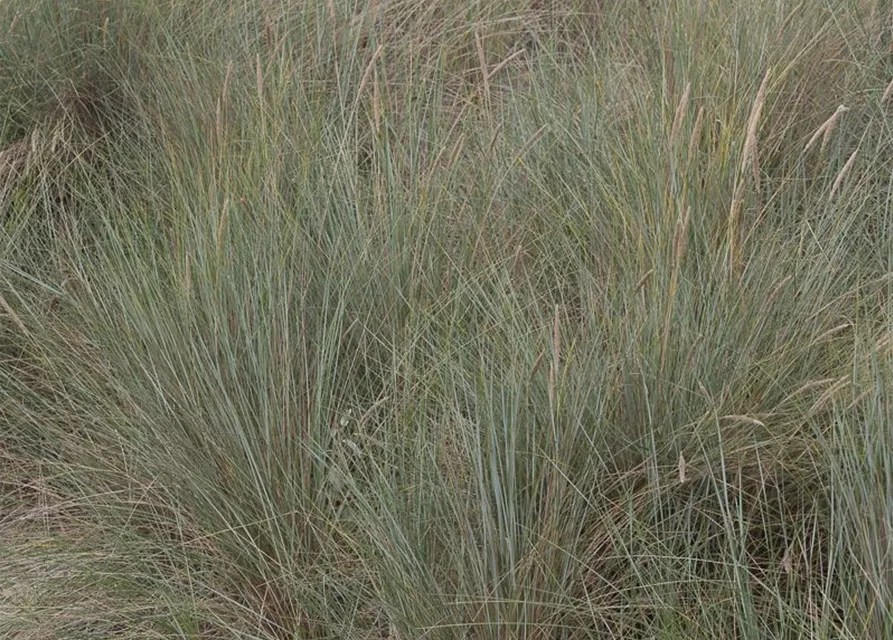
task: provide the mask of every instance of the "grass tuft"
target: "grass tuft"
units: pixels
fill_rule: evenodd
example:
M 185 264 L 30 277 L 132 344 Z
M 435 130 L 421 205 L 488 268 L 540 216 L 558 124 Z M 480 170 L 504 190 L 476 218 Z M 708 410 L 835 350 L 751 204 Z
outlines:
M 681 2 L 463 0 L 271 3 L 7 0 L 0 10 L 0 233 L 0 636 L 13 638 L 350 639 L 411 638 L 893 638 L 893 456 L 893 378 L 890 60 L 882 11 L 870 0 Z

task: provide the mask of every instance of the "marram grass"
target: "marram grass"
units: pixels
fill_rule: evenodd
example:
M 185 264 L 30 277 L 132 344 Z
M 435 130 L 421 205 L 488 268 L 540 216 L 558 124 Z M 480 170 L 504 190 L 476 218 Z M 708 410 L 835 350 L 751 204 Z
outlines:
M 135 2 L 12 0 L 0 5 L 0 422 L 0 636 L 12 638 L 351 639 L 520 638 L 883 638 L 893 636 L 893 367 L 890 13 L 883 3 L 868 0 L 632 3 L 616 1 Z

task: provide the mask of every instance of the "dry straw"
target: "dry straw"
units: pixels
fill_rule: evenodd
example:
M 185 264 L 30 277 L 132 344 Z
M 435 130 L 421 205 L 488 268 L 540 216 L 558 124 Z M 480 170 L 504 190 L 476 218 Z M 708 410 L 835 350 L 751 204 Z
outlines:
M 678 287 L 681 268 L 686 251 L 690 214 L 690 207 L 685 207 L 678 218 L 674 229 L 673 252 L 673 263 L 668 294 L 668 301 L 664 318 L 664 325 L 661 343 L 659 370 L 663 376 L 665 367 L 671 330 L 673 310 Z
M 10 145 L 4 149 L 0 151 L 0 181 L 11 180 L 17 176 L 29 153 L 27 142 L 23 139 Z
M 682 216 L 677 221 L 674 233 L 674 269 L 678 272 L 684 257 L 687 246 L 689 222 L 690 218 L 690 207 L 686 207 L 683 211 Z
M 638 280 L 635 286 L 635 292 L 638 293 L 645 285 L 653 274 L 655 269 L 651 268 Z
M 215 242 L 218 258 L 222 257 L 224 240 L 228 221 L 230 201 L 228 197 L 224 202 L 217 226 Z
M 676 110 L 671 130 L 671 140 L 675 142 L 680 133 L 687 109 L 690 95 L 691 84 L 687 82 L 682 96 Z
M 809 344 L 809 348 L 828 341 L 841 332 L 847 329 L 853 328 L 853 324 L 850 322 L 846 322 L 830 329 L 824 332 Z
M 382 114 L 381 97 L 381 93 L 378 78 L 378 72 L 373 71 L 372 85 L 373 89 L 373 120 L 376 133 L 379 133 L 381 129 Z
M 893 93 L 893 79 L 888 84 L 882 96 L 882 101 L 887 101 Z
M 851 380 L 849 376 L 843 376 L 836 381 L 833 385 L 823 392 L 812 406 L 807 412 L 807 417 L 813 417 L 827 405 L 834 397 L 837 393 L 851 384 Z
M 768 83 L 771 76 L 771 68 L 765 74 L 757 93 L 748 121 L 744 152 L 742 157 L 741 168 L 741 173 L 744 173 L 749 162 L 752 169 L 756 188 L 758 191 L 760 186 L 758 148 L 757 141 L 757 131 L 762 111 L 764 107 Z
M 256 84 L 256 88 L 258 96 L 259 101 L 263 101 L 264 86 L 264 82 L 263 71 L 259 52 L 256 56 L 255 66 Z
M 28 146 L 25 140 L 21 140 L 0 151 L 0 222 L 3 219 L 7 201 L 19 179 L 28 156 Z
M 837 381 L 837 378 L 823 378 L 825 379 L 813 380 L 803 385 L 795 391 L 783 399 L 779 404 L 783 405 L 795 398 L 805 393 L 814 389 L 826 386 Z
M 357 94 L 357 100 L 361 96 L 372 74 L 375 64 L 383 49 L 383 45 L 379 44 L 373 53 L 367 65 L 358 87 Z
M 740 221 L 744 192 L 744 176 L 749 165 L 752 171 L 755 190 L 759 195 L 760 187 L 760 177 L 757 134 L 761 115 L 764 107 L 769 81 L 771 77 L 771 69 L 768 69 L 764 76 L 754 101 L 748 120 L 744 148 L 742 154 L 739 173 L 735 185 L 727 223 L 727 239 L 729 247 L 730 267 L 734 272 L 739 271 L 741 260 L 741 234 Z
M 231 59 L 227 66 L 222 89 L 221 96 L 218 100 L 217 104 L 215 128 L 218 141 L 222 140 L 224 125 L 224 116 L 223 118 L 224 109 L 228 101 L 228 92 L 233 70 L 233 62 Z
M 889 351 L 893 350 L 893 333 L 887 333 L 879 339 L 875 344 L 875 352 L 881 355 L 885 355 Z
M 698 111 L 693 129 L 690 138 L 688 148 L 687 162 L 690 165 L 694 157 L 700 137 L 703 124 L 704 112 L 704 106 L 701 105 Z
M 489 80 L 491 76 L 489 72 L 482 40 L 479 32 L 475 31 L 474 36 L 477 56 L 481 74 L 485 101 L 489 106 L 491 99 Z
M 25 141 L 21 140 L 0 151 L 0 221 L 2 218 L 4 201 L 22 166 L 27 158 L 28 147 Z M 3 295 L 0 292 L 0 307 L 9 317 L 23 335 L 30 337 L 30 333 L 24 323 Z
M 720 417 L 723 420 L 727 420 L 731 422 L 743 423 L 758 427 L 765 428 L 765 423 L 758 419 L 751 416 L 738 414 L 731 414 Z
M 845 105 L 839 105 L 836 110 L 815 132 L 805 146 L 803 152 L 805 154 L 813 147 L 821 136 L 822 141 L 820 151 L 824 151 L 828 141 L 836 126 L 841 116 L 849 110 Z
M 858 147 L 851 155 L 838 174 L 833 184 L 829 198 L 833 198 L 839 189 L 843 181 L 850 171 L 854 163 L 859 150 Z
M 4 296 L 0 292 L 0 308 L 3 309 L 23 335 L 30 337 L 30 333 L 22 320 L 7 301 Z
M 556 304 L 554 310 L 552 343 L 553 359 L 549 369 L 548 394 L 550 408 L 554 417 L 556 409 L 556 403 L 557 399 L 556 392 L 557 380 L 560 368 L 561 337 L 560 334 L 560 306 Z

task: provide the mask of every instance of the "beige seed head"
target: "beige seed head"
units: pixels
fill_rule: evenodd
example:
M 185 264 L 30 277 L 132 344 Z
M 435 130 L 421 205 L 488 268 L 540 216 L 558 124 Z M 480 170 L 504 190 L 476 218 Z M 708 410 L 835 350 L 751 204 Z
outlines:
M 700 137 L 703 124 L 704 111 L 704 107 L 702 104 L 699 109 L 689 142 L 687 159 L 689 164 L 691 163 L 694 157 Z
M 884 92 L 882 97 L 882 101 L 885 102 L 890 98 L 891 94 L 893 94 L 893 80 L 891 80 L 887 86 Z
M 844 179 L 851 169 L 854 163 L 859 150 L 858 147 L 851 155 L 838 174 L 833 184 L 830 195 L 830 199 L 834 197 L 842 183 Z
M 821 150 L 823 151 L 834 129 L 842 114 L 850 110 L 844 105 L 839 105 L 836 110 L 815 132 L 805 146 L 803 152 L 805 154 L 813 147 L 820 137 L 822 138 Z
M 757 138 L 757 133 L 760 117 L 764 106 L 768 86 L 768 82 L 771 76 L 771 68 L 765 74 L 757 93 L 748 121 L 747 131 L 745 141 L 744 153 L 742 154 L 741 173 L 745 172 L 748 163 L 750 163 L 753 173 L 757 190 L 759 190 L 759 168 Z
M 686 85 L 679 103 L 676 110 L 671 130 L 671 140 L 675 142 L 680 133 L 687 109 L 689 100 L 691 85 L 689 81 Z
M 764 428 L 766 426 L 764 422 L 751 416 L 736 414 L 721 416 L 721 419 L 739 423 L 743 423 Z

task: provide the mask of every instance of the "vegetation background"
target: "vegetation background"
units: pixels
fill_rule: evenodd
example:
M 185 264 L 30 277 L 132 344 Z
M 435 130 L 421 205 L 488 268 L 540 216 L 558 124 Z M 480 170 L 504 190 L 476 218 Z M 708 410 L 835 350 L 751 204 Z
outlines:
M 893 116 L 893 8 L 887 0 L 299 0 L 65 0 L 7 0 L 0 4 L 0 632 L 3 638 L 530 639 L 893 638 Z

